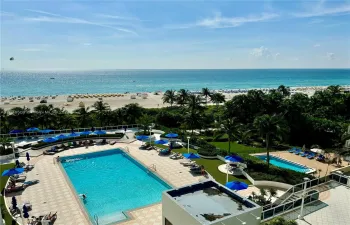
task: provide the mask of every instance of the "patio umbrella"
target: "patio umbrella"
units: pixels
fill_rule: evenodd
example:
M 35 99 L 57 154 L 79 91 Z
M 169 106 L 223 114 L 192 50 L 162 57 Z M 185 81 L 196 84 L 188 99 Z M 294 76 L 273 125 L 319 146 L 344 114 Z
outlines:
M 243 158 L 239 157 L 241 156 L 235 155 L 229 155 L 231 156 L 227 156 L 226 155 L 225 160 L 227 160 L 234 163 L 239 162 L 243 162 Z
M 51 137 L 44 139 L 43 142 L 48 143 L 52 143 L 58 141 L 58 139 L 54 137 Z
M 225 186 L 229 188 L 229 189 L 236 190 L 243 190 L 248 188 L 248 184 L 247 184 L 243 182 L 237 181 L 233 181 L 231 182 L 227 182 Z
M 92 133 L 100 136 L 101 135 L 107 134 L 106 133 L 106 131 L 102 130 L 97 130 Z
M 24 172 L 24 168 L 14 168 L 10 169 L 3 171 L 2 176 L 10 176 L 22 173 Z
M 26 205 L 23 205 L 23 210 L 22 211 L 24 219 L 25 218 L 29 218 L 28 209 Z
M 55 130 L 47 129 L 43 129 L 45 130 L 40 130 L 40 133 L 46 134 L 54 131 Z
M 25 131 L 30 132 L 39 132 L 40 130 L 40 129 L 36 127 L 33 127 L 29 128 Z
M 54 137 L 60 140 L 62 140 L 68 138 L 66 135 L 61 134 L 57 136 Z
M 29 166 L 30 157 L 29 152 L 26 152 L 26 156 L 28 163 Z
M 160 139 L 162 140 L 157 140 L 153 143 L 158 144 L 165 144 L 169 143 L 169 141 L 167 140 Z
M 174 133 L 169 133 L 165 135 L 165 137 L 170 138 L 174 138 L 178 137 L 178 134 Z
M 140 136 L 136 136 L 136 139 L 143 142 L 143 141 L 147 141 L 149 138 L 149 136 L 143 135 L 138 135 Z
M 196 154 L 192 153 L 184 153 L 183 156 L 188 159 L 196 159 L 200 158 L 200 156 Z
M 16 130 L 12 130 L 11 129 L 10 134 L 16 134 L 24 132 L 22 130 L 14 129 Z
M 93 132 L 89 131 L 84 131 L 79 133 L 81 134 L 79 135 L 83 136 L 87 136 L 91 134 Z
M 80 134 L 75 132 L 73 132 L 69 134 L 66 136 L 71 137 L 77 137 L 81 135 L 81 132 Z
M 12 199 L 11 204 L 12 202 L 12 207 L 13 209 L 17 209 L 17 201 L 15 196 L 13 196 Z

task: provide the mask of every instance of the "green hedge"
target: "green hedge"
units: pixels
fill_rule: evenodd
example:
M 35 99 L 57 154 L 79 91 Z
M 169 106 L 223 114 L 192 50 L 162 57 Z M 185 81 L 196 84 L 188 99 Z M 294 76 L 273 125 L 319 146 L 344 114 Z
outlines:
M 140 132 L 135 132 L 135 136 L 142 135 L 144 135 L 149 136 L 150 134 L 150 132 L 145 131 L 147 132 L 146 133 L 143 131 L 138 131 Z M 152 135 L 155 133 L 153 132 L 151 132 L 151 136 Z
M 73 137 L 65 139 L 50 143 L 46 143 L 42 141 L 40 141 L 36 144 L 31 146 L 33 150 L 34 149 L 37 149 L 49 146 L 57 145 L 58 144 L 65 143 L 71 141 L 77 141 L 85 139 L 94 139 L 99 138 L 97 139 L 108 138 L 114 138 L 119 139 L 123 137 L 124 135 L 124 133 L 116 133 L 114 134 L 106 134 L 98 136 L 99 135 L 89 136 L 85 136 Z
M 13 154 L 13 152 L 12 147 L 5 148 L 2 146 L 0 146 L 0 157 L 2 155 L 6 155 Z

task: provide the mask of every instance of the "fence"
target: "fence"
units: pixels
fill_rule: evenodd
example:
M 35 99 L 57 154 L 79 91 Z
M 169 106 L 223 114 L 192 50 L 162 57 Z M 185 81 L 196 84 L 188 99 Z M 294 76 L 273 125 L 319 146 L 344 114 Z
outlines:
M 87 131 L 91 131 L 92 128 L 91 127 L 89 128 L 75 128 L 67 129 L 53 130 L 48 133 L 34 132 L 26 132 L 15 134 L 0 134 L 0 137 L 11 137 L 15 138 L 18 137 L 37 136 L 41 136 L 47 134 L 52 134 L 71 133 L 73 129 L 75 133 L 76 132 L 80 132 Z M 125 128 L 129 129 L 130 128 L 138 128 L 142 126 L 143 125 L 137 124 L 133 124 L 129 125 L 122 125 L 110 126 L 98 127 L 94 127 L 95 130 L 121 130 Z

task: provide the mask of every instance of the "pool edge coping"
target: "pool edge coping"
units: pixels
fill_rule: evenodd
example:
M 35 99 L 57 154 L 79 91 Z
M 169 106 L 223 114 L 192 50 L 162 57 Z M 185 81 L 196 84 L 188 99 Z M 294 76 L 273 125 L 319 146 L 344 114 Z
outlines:
M 149 170 L 146 165 L 133 157 L 125 148 L 126 147 L 115 147 L 111 149 L 100 149 L 92 151 L 93 152 L 83 153 L 71 154 L 63 156 L 60 156 L 60 158 L 75 156 L 93 153 L 99 152 L 108 151 L 119 149 L 123 151 L 122 152 L 130 157 L 159 179 L 165 183 L 171 187 L 169 188 L 175 188 L 175 186 L 170 182 L 159 174 L 154 171 Z M 83 212 L 85 218 L 91 225 L 95 225 L 91 220 L 86 208 L 85 207 L 82 203 L 78 196 L 75 189 L 63 167 L 61 163 L 62 162 L 54 162 L 55 165 L 56 163 L 59 167 L 73 194 L 79 205 L 79 206 Z M 149 207 L 157 205 L 162 203 L 162 201 L 155 203 L 135 208 L 134 208 L 130 210 L 122 211 L 122 212 L 127 218 L 122 220 L 109 223 L 106 225 L 115 225 L 119 224 L 136 219 L 131 213 L 131 212 Z M 52 160 L 56 160 L 54 156 Z

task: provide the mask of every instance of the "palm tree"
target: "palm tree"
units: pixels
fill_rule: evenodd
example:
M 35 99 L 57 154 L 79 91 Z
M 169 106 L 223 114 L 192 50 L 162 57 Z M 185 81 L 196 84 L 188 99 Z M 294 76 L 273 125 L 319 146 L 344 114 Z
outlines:
M 52 114 L 53 116 L 53 112 L 54 108 L 52 104 L 48 105 L 44 104 L 40 104 L 40 105 L 34 107 L 34 114 L 38 122 L 38 124 L 41 124 L 42 126 L 42 128 L 47 128 L 48 125 L 50 125 L 51 121 L 54 120 Z
M 136 120 L 142 116 L 143 112 L 143 108 L 138 105 L 140 104 L 135 103 L 131 103 L 126 105 L 121 109 L 123 113 L 125 119 L 127 123 L 131 124 L 136 123 Z
M 206 87 L 207 88 L 202 88 L 202 93 L 203 97 L 205 97 L 206 101 L 206 105 L 208 101 L 208 97 L 211 97 L 211 93 L 209 89 Z
M 98 118 L 100 122 L 100 126 L 102 126 L 104 114 L 107 110 L 110 110 L 110 106 L 106 103 L 102 101 L 98 101 L 96 102 L 91 106 L 94 108 L 93 112 L 97 113 Z
M 277 196 L 277 190 L 273 188 L 270 188 L 268 189 L 269 197 L 267 201 L 270 202 L 271 202 L 272 198 Z
M 149 127 L 153 121 L 152 117 L 146 114 L 144 114 L 139 118 L 137 119 L 137 123 L 141 125 L 143 129 L 144 132 L 142 133 L 145 135 L 149 135 L 149 131 L 150 129 Z
M 203 110 L 205 108 L 201 105 L 204 103 L 203 99 L 201 95 L 189 95 L 186 103 L 188 108 L 191 113 L 195 113 L 197 111 L 199 112 Z
M 224 103 L 225 101 L 225 95 L 224 95 L 221 93 L 213 93 L 212 95 L 211 93 L 210 100 L 218 106 L 220 103 Z
M 181 105 L 179 106 L 184 106 L 186 103 L 188 99 L 189 95 L 189 91 L 184 89 L 180 89 L 177 94 L 176 96 L 177 100 L 177 104 Z
M 14 150 L 7 148 L 5 148 L 11 146 L 11 142 L 13 141 L 11 138 L 7 137 L 1 137 L 0 140 L 0 155 L 5 155 L 9 154 Z
M 8 112 L 6 111 L 2 108 L 0 108 L 0 129 L 2 133 L 8 133 L 10 128 L 9 127 L 9 123 Z
M 280 85 L 277 89 L 277 91 L 281 93 L 284 97 L 289 97 L 291 93 L 290 92 L 290 88 L 288 87 L 283 86 L 285 85 Z
M 273 115 L 271 116 L 266 114 L 255 118 L 254 123 L 253 123 L 255 127 L 258 131 L 261 137 L 264 138 L 266 146 L 267 157 L 266 159 L 268 168 L 269 168 L 270 162 L 269 146 L 272 139 L 273 138 L 282 139 L 282 136 L 286 134 L 288 129 L 286 124 L 281 115 Z
M 163 102 L 164 103 L 168 103 L 172 106 L 176 100 L 175 90 L 167 90 L 164 94 L 162 98 Z
M 226 133 L 228 137 L 228 145 L 229 143 L 228 150 L 228 154 L 230 154 L 231 147 L 231 143 L 236 137 L 237 139 L 238 133 L 239 128 L 240 130 L 241 125 L 234 116 L 233 118 L 228 118 L 224 120 L 222 125 L 221 126 L 221 127 Z
M 31 114 L 30 113 L 30 109 L 24 106 L 23 108 L 21 107 L 15 107 L 10 110 L 11 116 L 10 114 L 11 123 L 15 125 L 19 128 L 24 129 L 26 128 L 27 124 L 30 119 Z
M 76 116 L 77 117 L 77 121 L 80 127 L 88 127 L 89 123 L 90 112 L 89 111 L 90 107 L 85 107 L 85 106 L 74 110 L 73 112 Z

